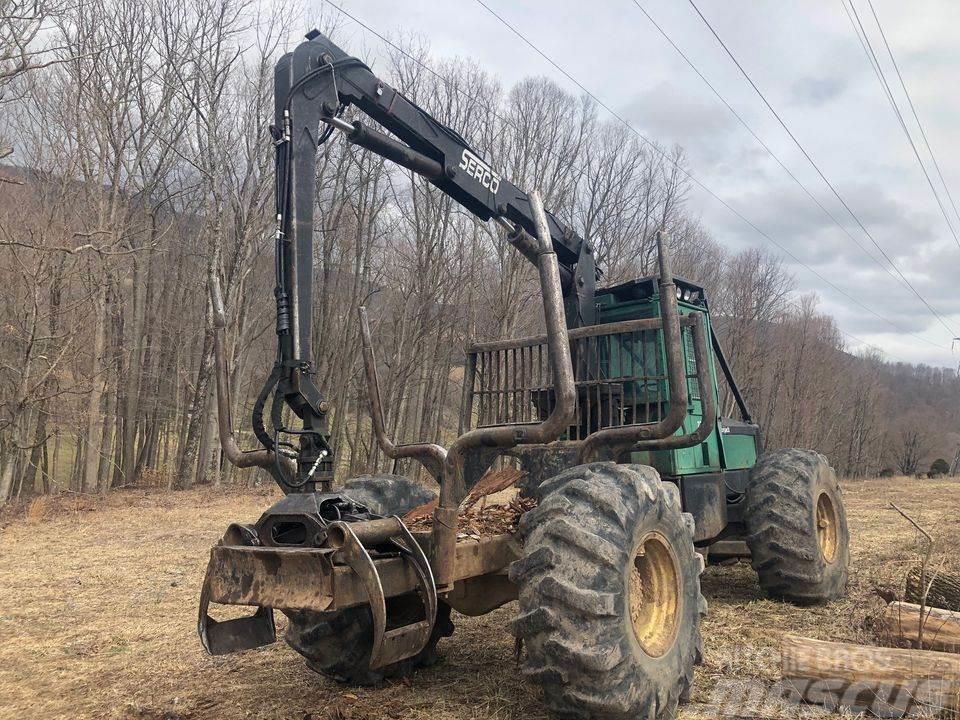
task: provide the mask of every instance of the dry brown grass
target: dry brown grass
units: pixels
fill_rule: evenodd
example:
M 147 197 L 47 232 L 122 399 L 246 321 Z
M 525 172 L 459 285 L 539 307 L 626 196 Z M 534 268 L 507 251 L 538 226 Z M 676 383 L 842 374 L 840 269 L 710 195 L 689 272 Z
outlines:
M 236 656 L 211 658 L 204 655 L 195 636 L 196 602 L 208 549 L 232 520 L 254 520 L 271 501 L 266 495 L 217 496 L 200 490 L 175 494 L 124 492 L 99 501 L 78 497 L 40 501 L 0 530 L 0 717 L 212 718 L 377 719 L 497 720 L 545 718 L 533 688 L 519 677 L 506 624 L 513 611 L 511 605 L 483 618 L 457 618 L 457 633 L 443 644 L 445 661 L 408 681 L 373 689 L 347 689 L 312 674 L 284 643 Z M 682 718 L 716 717 L 711 694 L 719 682 L 772 683 L 778 678 L 778 640 L 783 632 L 855 642 L 873 642 L 870 619 L 880 606 L 873 584 L 897 585 L 921 551 L 914 529 L 885 506 L 892 499 L 940 538 L 942 551 L 960 549 L 960 483 L 944 480 L 886 479 L 845 483 L 846 496 L 853 537 L 853 569 L 850 598 L 823 608 L 797 608 L 763 599 L 748 565 L 709 568 L 702 583 L 711 605 L 704 627 L 707 655 Z

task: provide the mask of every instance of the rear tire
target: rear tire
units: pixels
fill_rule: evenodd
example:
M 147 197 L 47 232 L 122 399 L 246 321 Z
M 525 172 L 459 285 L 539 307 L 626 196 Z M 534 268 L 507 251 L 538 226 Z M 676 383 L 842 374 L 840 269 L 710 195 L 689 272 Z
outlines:
M 751 552 L 751 564 L 757 573 L 761 587 L 770 597 L 804 605 L 826 602 L 844 596 L 847 587 L 849 559 L 849 534 L 841 492 L 835 473 L 824 456 L 811 450 L 783 449 L 764 454 L 752 470 L 744 509 L 747 531 L 746 542 Z
M 536 491 L 541 503 L 520 520 L 525 556 L 511 565 L 510 577 L 519 587 L 519 614 L 511 624 L 515 635 L 527 646 L 523 672 L 542 686 L 547 706 L 558 717 L 596 720 L 670 717 L 692 684 L 694 666 L 702 660 L 699 624 L 707 605 L 699 590 L 703 561 L 693 548 L 693 517 L 682 512 L 677 488 L 661 482 L 655 470 L 647 466 L 595 463 L 569 469 L 543 483 Z
M 369 606 L 360 606 L 333 613 L 286 611 L 289 621 L 285 639 L 289 646 L 302 655 L 311 669 L 337 681 L 357 685 L 374 685 L 386 679 L 408 676 L 419 667 L 434 665 L 438 660 L 436 647 L 439 640 L 452 634 L 454 628 L 450 618 L 450 606 L 440 600 L 432 636 L 426 646 L 418 655 L 376 670 L 369 669 L 373 637 L 373 623 Z M 406 514 L 410 510 L 435 498 L 435 493 L 404 477 L 393 475 L 365 475 L 347 481 L 338 492 L 366 506 L 374 513 L 387 516 Z M 416 594 L 387 599 L 388 619 L 404 624 L 423 617 L 422 603 Z

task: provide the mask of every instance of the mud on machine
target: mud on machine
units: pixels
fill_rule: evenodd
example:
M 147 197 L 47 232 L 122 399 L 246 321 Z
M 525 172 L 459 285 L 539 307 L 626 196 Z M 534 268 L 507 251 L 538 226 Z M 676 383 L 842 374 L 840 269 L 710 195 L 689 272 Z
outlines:
M 835 474 L 823 456 L 809 450 L 783 449 L 761 454 L 761 437 L 717 340 L 704 288 L 674 277 L 665 236 L 658 234 L 659 275 L 603 288 L 592 245 L 545 209 L 536 192 L 525 193 L 503 177 L 454 130 L 441 124 L 316 30 L 277 64 L 275 75 L 277 360 L 255 404 L 252 423 L 261 449 L 242 452 L 232 434 L 224 343 L 225 314 L 216 275 L 211 275 L 220 441 L 227 459 L 238 467 L 263 467 L 286 493 L 253 524 L 231 524 L 211 554 L 201 595 L 198 632 L 207 651 L 222 655 L 275 642 L 274 610 L 288 616 L 286 640 L 314 670 L 344 682 L 371 683 L 435 662 L 437 641 L 452 633 L 451 610 L 476 616 L 518 599 L 511 630 L 525 645 L 524 673 L 542 688 L 546 706 L 567 718 L 668 717 L 688 690 L 701 655 L 700 618 L 707 608 L 698 582 L 705 560 L 749 557 L 764 589 L 772 596 L 804 604 L 830 600 L 844 593 L 849 561 L 847 521 Z M 366 476 L 334 485 L 335 454 L 325 420 L 330 409 L 314 382 L 311 357 L 312 263 L 317 147 L 336 134 L 427 179 L 481 220 L 498 222 L 512 245 L 539 271 L 545 335 L 474 344 L 466 353 L 459 437 L 447 448 L 432 443 L 394 444 L 384 424 L 372 338 L 363 308 L 359 317 L 373 429 L 387 457 L 419 461 L 440 487 L 431 530 L 411 533 L 400 517 L 436 495 L 401 476 Z M 538 503 L 520 519 L 519 532 L 458 541 L 458 506 L 486 471 L 503 455 L 514 459 L 524 471 L 522 491 Z M 208 615 L 211 603 L 255 607 L 252 615 L 218 622 Z M 737 404 L 739 419 L 721 417 L 717 407 L 720 375 Z M 341 117 L 348 108 L 364 114 L 390 133 Z M 296 428 L 284 424 L 285 407 L 297 418 Z

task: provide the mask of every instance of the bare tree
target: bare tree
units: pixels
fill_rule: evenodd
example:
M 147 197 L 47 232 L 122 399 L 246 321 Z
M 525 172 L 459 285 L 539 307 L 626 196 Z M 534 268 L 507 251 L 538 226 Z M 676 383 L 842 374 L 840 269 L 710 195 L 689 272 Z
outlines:
M 899 433 L 899 444 L 894 451 L 894 455 L 899 472 L 904 475 L 913 475 L 918 472 L 921 460 L 926 451 L 926 444 L 921 430 L 916 427 L 903 427 Z
M 212 332 L 205 285 L 210 272 L 219 276 L 226 296 L 228 361 L 235 416 L 247 415 L 273 360 L 273 149 L 270 139 L 273 64 L 287 46 L 288 6 L 264 9 L 246 0 L 96 0 L 60 6 L 12 0 L 2 5 L 0 83 L 17 90 L 4 96 L 0 133 L 17 141 L 16 166 L 0 168 L 0 501 L 63 488 L 92 491 L 145 483 L 179 487 L 231 479 L 220 461 L 211 388 Z M 572 95 L 545 78 L 528 78 L 509 88 L 468 59 L 435 59 L 424 42 L 405 36 L 394 50 L 364 58 L 407 96 L 465 136 L 475 149 L 521 188 L 540 188 L 552 210 L 595 245 L 609 285 L 654 271 L 656 229 L 669 231 L 678 273 L 706 287 L 714 325 L 770 446 L 808 446 L 828 454 L 847 475 L 875 473 L 884 457 L 914 472 L 934 450 L 947 457 L 959 438 L 936 429 L 956 425 L 960 380 L 941 369 L 891 364 L 875 354 L 850 354 L 835 323 L 819 309 L 815 296 L 796 296 L 796 283 L 781 258 L 762 250 L 727 251 L 685 206 L 689 185 L 683 149 L 641 142 L 620 125 L 602 119 L 590 99 Z M 378 345 L 388 426 L 397 439 L 449 442 L 456 428 L 464 345 L 470 341 L 537 332 L 540 314 L 527 312 L 538 291 L 533 270 L 492 225 L 481 223 L 427 181 L 334 137 L 318 151 L 313 337 L 316 378 L 332 407 L 331 426 L 340 474 L 390 469 L 374 444 L 367 416 L 355 316 L 358 305 L 368 305 Z M 731 395 L 723 388 L 722 411 L 735 412 Z

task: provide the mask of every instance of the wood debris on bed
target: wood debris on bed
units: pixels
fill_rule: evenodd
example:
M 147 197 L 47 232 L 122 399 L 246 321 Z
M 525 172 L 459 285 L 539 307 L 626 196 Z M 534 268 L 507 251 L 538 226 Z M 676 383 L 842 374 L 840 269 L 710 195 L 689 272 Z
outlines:
M 520 517 L 537 505 L 533 498 L 516 497 L 506 504 L 479 505 L 460 513 L 459 521 L 458 539 L 471 539 L 478 540 L 485 536 L 512 533 L 516 532 Z M 430 514 L 418 518 L 408 523 L 409 530 L 414 531 L 431 529 L 434 520 Z
M 537 505 L 535 499 L 516 496 L 506 503 L 489 503 L 489 496 L 512 487 L 524 474 L 515 468 L 506 468 L 498 471 L 488 471 L 474 487 L 462 504 L 459 516 L 458 539 L 479 539 L 484 536 L 516 532 L 520 516 Z M 429 530 L 433 524 L 433 511 L 437 504 L 435 500 L 411 510 L 403 519 L 411 531 Z

